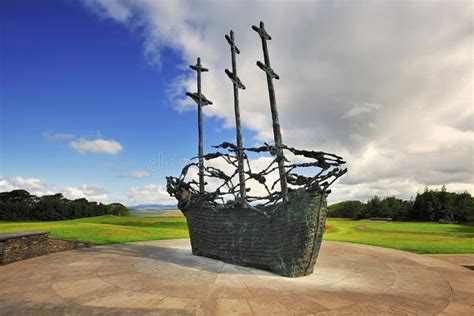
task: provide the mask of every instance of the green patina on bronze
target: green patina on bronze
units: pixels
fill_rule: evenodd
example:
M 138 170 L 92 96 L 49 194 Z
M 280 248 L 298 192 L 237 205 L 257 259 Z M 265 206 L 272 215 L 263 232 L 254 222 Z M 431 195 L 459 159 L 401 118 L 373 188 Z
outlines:
M 292 191 L 288 193 L 289 202 L 283 202 L 272 208 L 274 212 L 269 218 L 249 208 L 217 208 L 193 206 L 182 211 L 186 214 L 190 235 L 193 254 L 212 258 L 235 264 L 263 269 L 286 277 L 297 277 L 312 274 L 321 244 L 326 218 L 326 196 L 318 194 L 309 193 L 302 189 Z
M 219 151 L 203 154 L 202 106 L 213 104 L 201 94 L 201 72 L 208 70 L 201 66 L 199 57 L 196 66 L 190 67 L 197 72 L 198 93 L 187 93 L 198 105 L 198 129 L 199 141 L 197 163 L 193 162 L 184 167 L 179 177 L 167 177 L 167 192 L 178 200 L 178 207 L 187 218 L 193 254 L 217 259 L 238 265 L 254 267 L 271 271 L 282 276 L 293 277 L 305 276 L 312 273 L 317 259 L 323 236 L 326 218 L 326 197 L 330 193 L 329 186 L 348 171 L 341 167 L 345 162 L 340 156 L 320 151 L 301 150 L 290 147 L 283 144 L 273 81 L 280 78 L 271 67 L 267 42 L 271 37 L 264 28 L 264 23 L 260 22 L 259 27 L 252 27 L 261 38 L 264 62 L 257 61 L 257 65 L 266 75 L 275 144 L 266 144 L 256 147 L 244 148 L 242 142 L 239 101 L 239 89 L 246 89 L 237 74 L 236 57 L 240 52 L 236 45 L 233 31 L 225 37 L 231 48 L 232 71 L 225 70 L 233 85 L 236 126 L 236 144 L 225 142 L 214 147 Z M 263 154 L 270 154 L 273 158 L 269 164 L 258 172 L 253 171 L 248 155 Z M 204 190 L 205 178 L 213 178 L 221 183 L 213 190 Z M 254 185 L 259 185 L 265 195 L 253 195 L 251 186 L 247 185 L 251 180 Z M 186 178 L 190 168 L 198 168 L 198 181 Z M 218 160 L 227 165 L 226 172 L 213 166 L 212 160 Z M 305 168 L 317 168 L 316 174 L 308 176 L 308 172 L 298 174 L 296 171 Z M 288 160 L 285 151 L 297 158 L 293 164 Z M 272 182 L 268 181 L 275 171 L 278 179 Z M 280 187 L 279 191 L 273 188 Z

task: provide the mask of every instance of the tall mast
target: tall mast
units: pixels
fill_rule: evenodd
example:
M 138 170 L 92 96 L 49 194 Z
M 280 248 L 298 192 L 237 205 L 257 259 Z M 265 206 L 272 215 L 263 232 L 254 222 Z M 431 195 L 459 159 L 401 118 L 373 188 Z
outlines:
M 271 36 L 265 31 L 264 24 L 261 20 L 260 27 L 252 26 L 252 29 L 256 31 L 261 38 L 265 64 L 257 60 L 257 65 L 266 73 L 269 96 L 273 125 L 274 140 L 277 151 L 278 165 L 282 197 L 284 201 L 287 199 L 287 182 L 282 145 L 282 139 L 278 113 L 273 82 L 273 78 L 279 79 L 279 76 L 275 73 L 271 67 L 267 45 L 267 40 L 271 40 Z
M 209 71 L 207 70 L 209 69 L 201 67 L 200 59 L 198 56 L 196 65 L 190 65 L 190 68 L 197 72 L 197 93 L 186 92 L 186 95 L 190 97 L 197 103 L 198 107 L 198 146 L 199 168 L 199 187 L 200 193 L 204 193 L 204 184 L 205 186 L 204 177 L 204 172 L 203 149 L 203 139 L 202 116 L 202 107 L 208 105 L 212 105 L 212 102 L 205 97 L 201 92 L 201 73 Z
M 245 178 L 244 167 L 244 163 L 243 158 L 244 158 L 241 128 L 240 112 L 239 103 L 239 98 L 238 89 L 245 89 L 245 87 L 240 80 L 237 75 L 236 57 L 236 53 L 240 55 L 240 51 L 237 47 L 234 42 L 234 33 L 231 29 L 230 35 L 224 35 L 231 48 L 232 72 L 225 68 L 225 72 L 233 83 L 234 105 L 236 125 L 237 156 L 238 160 L 239 185 L 240 193 L 241 202 L 245 201 L 246 193 Z

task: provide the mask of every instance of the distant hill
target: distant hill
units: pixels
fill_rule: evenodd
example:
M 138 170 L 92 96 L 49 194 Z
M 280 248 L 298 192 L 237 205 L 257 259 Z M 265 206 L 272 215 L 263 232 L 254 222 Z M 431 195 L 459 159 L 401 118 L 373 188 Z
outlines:
M 139 204 L 141 205 L 129 206 L 128 205 L 128 209 L 131 210 L 166 210 L 174 209 L 178 208 L 176 204 L 172 205 L 150 204 Z

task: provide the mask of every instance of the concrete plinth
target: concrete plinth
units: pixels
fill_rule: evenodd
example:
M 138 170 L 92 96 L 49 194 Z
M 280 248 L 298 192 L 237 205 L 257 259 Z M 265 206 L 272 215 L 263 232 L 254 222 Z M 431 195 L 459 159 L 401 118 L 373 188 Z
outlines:
M 69 251 L 0 266 L 0 315 L 46 314 L 140 314 L 193 315 L 296 315 L 307 314 L 330 315 L 351 314 L 366 315 L 375 314 L 428 315 L 444 314 L 457 315 L 474 315 L 474 272 L 445 260 L 377 247 L 324 241 L 314 275 L 294 279 L 281 277 L 264 271 L 236 266 L 191 254 L 189 240 L 170 240 L 123 244 Z

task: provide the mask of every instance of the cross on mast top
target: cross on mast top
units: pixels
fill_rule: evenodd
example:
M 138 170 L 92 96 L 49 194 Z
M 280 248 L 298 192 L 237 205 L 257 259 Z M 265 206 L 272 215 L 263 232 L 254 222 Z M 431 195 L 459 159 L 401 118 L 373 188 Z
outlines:
M 225 72 L 233 83 L 234 102 L 234 106 L 236 125 L 236 132 L 237 152 L 236 152 L 238 160 L 239 188 L 241 204 L 243 206 L 247 204 L 245 204 L 246 192 L 245 180 L 244 163 L 244 156 L 242 139 L 241 126 L 240 114 L 238 89 L 245 89 L 245 87 L 237 75 L 236 57 L 236 53 L 240 55 L 240 51 L 235 44 L 234 37 L 234 32 L 231 30 L 229 35 L 224 35 L 231 48 L 232 72 L 225 68 Z
M 261 38 L 267 40 L 271 40 L 271 36 L 267 33 L 264 27 L 264 24 L 262 20 L 260 23 L 260 27 L 254 26 L 253 24 L 252 29 L 254 30 L 259 34 Z
M 190 65 L 190 68 L 197 72 L 197 92 L 195 93 L 187 92 L 186 95 L 190 97 L 197 103 L 198 109 L 198 146 L 199 168 L 199 189 L 200 193 L 205 193 L 204 170 L 203 147 L 203 139 L 202 116 L 202 107 L 208 105 L 214 104 L 204 96 L 201 91 L 201 72 L 207 72 L 209 69 L 202 67 L 200 57 L 198 57 L 196 65 Z
M 265 29 L 263 21 L 261 21 L 259 27 L 252 25 L 252 29 L 258 33 L 261 39 L 264 58 L 264 63 L 257 61 L 257 66 L 263 70 L 266 74 L 270 105 L 273 124 L 273 129 L 275 145 L 277 151 L 278 165 L 281 189 L 282 199 L 286 201 L 288 192 L 286 171 L 285 168 L 285 159 L 283 153 L 283 147 L 280 124 L 273 83 L 273 79 L 279 79 L 279 76 L 275 73 L 271 67 L 267 44 L 267 40 L 271 40 L 271 37 Z

